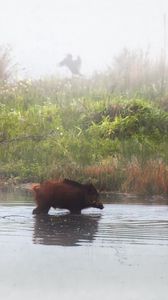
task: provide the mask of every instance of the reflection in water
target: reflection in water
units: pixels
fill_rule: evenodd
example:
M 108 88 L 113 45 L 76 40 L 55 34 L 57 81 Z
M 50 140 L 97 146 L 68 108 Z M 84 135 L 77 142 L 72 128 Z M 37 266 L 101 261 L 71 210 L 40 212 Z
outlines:
M 43 216 L 35 216 L 34 230 L 33 239 L 33 243 L 38 244 L 50 245 L 73 246 L 78 246 L 84 243 L 90 244 L 95 238 L 98 228 L 98 224 L 100 219 L 100 215 L 79 215 L 65 214 L 63 215 L 57 215 L 53 216 L 49 215 Z
M 64 211 L 53 211 L 53 215 L 45 216 L 33 216 L 32 211 L 34 204 L 30 199 L 12 194 L 0 195 L 0 245 L 1 249 L 0 262 L 0 296 L 2 300 L 38 299 L 43 300 L 49 299 L 74 300 L 108 299 L 123 300 L 167 300 L 168 290 L 168 206 L 154 205 L 140 205 L 116 204 L 108 203 L 98 216 L 94 209 L 89 209 L 80 215 L 63 215 Z M 39 246 L 39 244 L 48 245 L 61 245 L 66 247 L 54 246 Z M 78 245 L 82 247 L 74 247 Z
M 148 205 L 137 205 L 134 198 L 134 204 L 116 204 L 106 203 L 103 211 L 97 213 L 96 210 L 91 208 L 83 211 L 81 215 L 65 214 L 65 210 L 53 211 L 53 215 L 43 216 L 32 216 L 32 210 L 34 205 L 29 198 L 19 194 L 7 193 L 0 193 L 0 242 L 5 241 L 12 238 L 21 239 L 30 243 L 48 245 L 77 246 L 83 246 L 92 245 L 97 247 L 112 248 L 116 245 L 161 245 L 168 246 L 168 205 L 157 205 L 152 202 Z

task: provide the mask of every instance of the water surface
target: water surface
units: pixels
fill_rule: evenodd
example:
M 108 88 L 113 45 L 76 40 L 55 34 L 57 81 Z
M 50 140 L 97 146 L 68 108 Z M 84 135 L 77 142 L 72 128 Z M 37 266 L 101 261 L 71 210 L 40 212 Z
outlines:
M 7 300 L 34 299 L 65 299 L 89 299 L 142 300 L 167 300 L 168 290 L 168 206 L 155 204 L 151 200 L 147 205 L 140 201 L 126 204 L 106 201 L 104 210 L 91 209 L 83 210 L 82 215 L 70 215 L 66 210 L 51 210 L 49 215 L 45 217 L 32 215 L 33 203 L 31 198 L 22 194 L 10 193 L 0 193 L 0 245 L 1 249 L 0 262 L 0 287 L 1 299 Z

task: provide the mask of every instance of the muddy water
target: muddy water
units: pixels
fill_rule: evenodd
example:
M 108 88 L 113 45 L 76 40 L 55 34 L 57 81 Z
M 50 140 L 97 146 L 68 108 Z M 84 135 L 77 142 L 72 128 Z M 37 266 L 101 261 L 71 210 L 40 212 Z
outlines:
M 60 210 L 51 210 L 49 216 L 43 217 L 34 217 L 31 213 L 34 206 L 31 197 L 10 193 L 0 193 L 0 299 L 6 300 L 37 299 L 44 300 L 57 299 L 66 300 L 71 299 L 90 300 L 94 299 L 135 300 L 168 300 L 168 206 L 155 204 L 145 205 L 140 202 L 132 204 L 105 203 L 105 209 L 101 211 L 94 209 L 84 210 L 81 216 L 71 215 L 66 211 Z

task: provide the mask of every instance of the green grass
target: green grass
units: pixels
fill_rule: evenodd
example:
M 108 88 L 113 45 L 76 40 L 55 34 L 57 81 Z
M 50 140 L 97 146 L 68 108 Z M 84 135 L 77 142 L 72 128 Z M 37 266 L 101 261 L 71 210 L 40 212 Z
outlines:
M 13 178 L 19 182 L 40 181 L 49 178 L 58 178 L 67 177 L 82 181 L 92 181 L 100 190 L 130 191 L 158 193 L 166 193 L 168 156 L 168 114 L 165 103 L 146 100 L 144 95 L 139 98 L 129 98 L 120 94 L 110 93 L 103 83 L 96 89 L 95 82 L 84 79 L 53 79 L 33 82 L 20 82 L 14 85 L 1 85 L 0 90 L 0 177 Z M 153 175 L 152 166 L 161 166 L 164 171 L 159 173 L 159 177 Z M 135 176 L 141 184 L 132 179 L 135 170 L 140 170 Z M 150 169 L 151 179 L 145 165 Z M 142 183 L 144 178 L 148 178 L 147 183 Z M 153 181 L 156 189 L 151 188 Z M 163 175 L 166 179 L 160 179 Z

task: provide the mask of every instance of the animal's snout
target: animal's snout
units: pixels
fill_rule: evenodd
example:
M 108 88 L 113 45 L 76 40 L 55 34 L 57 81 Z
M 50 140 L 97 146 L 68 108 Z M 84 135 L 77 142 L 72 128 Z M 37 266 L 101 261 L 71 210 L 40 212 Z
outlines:
M 92 206 L 99 209 L 103 209 L 104 207 L 102 203 L 100 202 L 94 202 Z
M 101 209 L 105 208 L 104 207 L 102 203 L 98 203 L 100 204 L 97 204 L 97 208 Z

